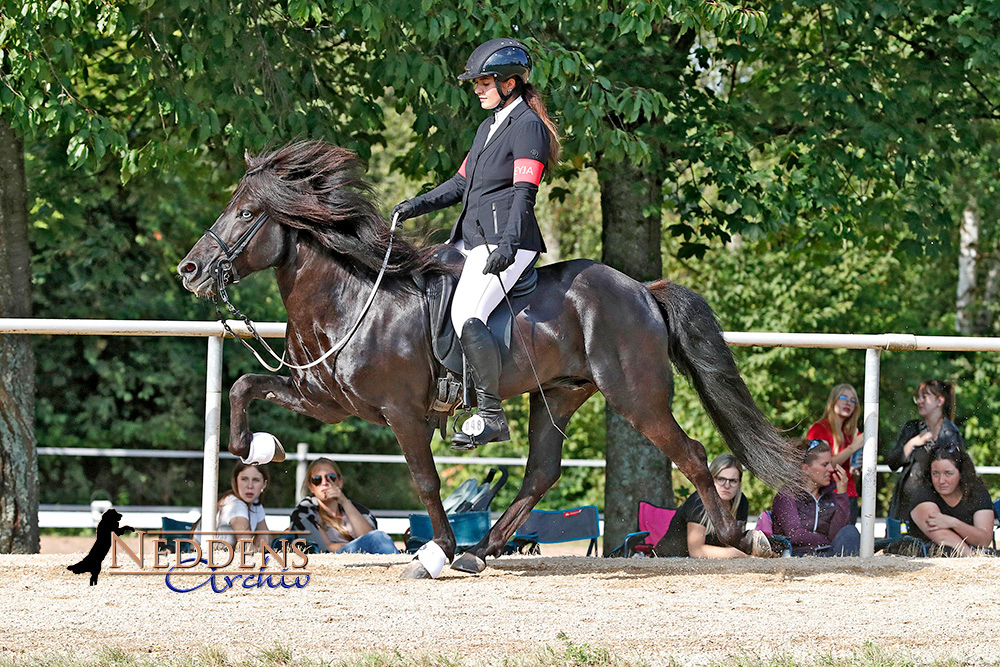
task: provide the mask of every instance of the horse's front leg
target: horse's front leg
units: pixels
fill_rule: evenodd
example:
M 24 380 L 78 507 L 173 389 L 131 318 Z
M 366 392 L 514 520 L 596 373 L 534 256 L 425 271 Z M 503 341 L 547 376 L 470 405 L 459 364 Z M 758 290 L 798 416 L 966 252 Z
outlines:
M 440 479 L 437 472 L 430 445 L 436 423 L 426 418 L 407 416 L 396 418 L 388 415 L 387 420 L 400 446 L 421 501 L 427 510 L 432 525 L 433 535 L 432 541 L 441 549 L 449 562 L 453 560 L 456 548 L 456 540 L 444 510 L 440 494 Z M 427 578 L 431 575 L 416 558 L 402 574 L 402 578 Z
M 323 401 L 308 400 L 290 377 L 256 374 L 249 374 L 241 377 L 234 383 L 230 391 L 230 400 L 231 410 L 229 452 L 243 459 L 249 457 L 252 434 L 248 424 L 248 406 L 252 400 L 264 400 L 301 414 L 316 418 L 326 423 L 337 423 L 347 417 L 348 413 L 327 396 Z M 272 461 L 281 463 L 285 458 L 285 452 L 278 443 Z
M 482 540 L 456 560 L 451 568 L 468 573 L 479 573 L 486 568 L 486 556 L 499 556 L 508 541 L 526 520 L 529 514 L 544 494 L 561 476 L 561 456 L 565 430 L 572 415 L 597 390 L 593 384 L 577 387 L 551 387 L 546 390 L 546 396 L 558 429 L 553 423 L 539 393 L 532 393 L 530 399 L 529 428 L 529 449 L 523 482 L 516 498 Z

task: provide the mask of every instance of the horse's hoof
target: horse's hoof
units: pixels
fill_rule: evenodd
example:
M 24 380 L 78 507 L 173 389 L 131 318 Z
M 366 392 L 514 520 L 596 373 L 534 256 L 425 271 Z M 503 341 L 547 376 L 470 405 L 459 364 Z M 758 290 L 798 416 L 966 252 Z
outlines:
M 781 555 L 773 551 L 771 547 L 770 541 L 764 533 L 754 529 L 747 534 L 750 540 L 750 555 L 754 557 L 767 558 L 779 557 Z
M 259 432 L 252 435 L 247 455 L 240 457 L 244 464 L 262 465 L 272 462 L 281 462 L 285 460 L 286 454 L 281 444 L 275 436 L 265 432 Z
M 430 574 L 422 564 L 417 560 L 413 560 L 404 570 L 399 579 L 430 579 L 432 578 Z
M 466 552 L 456 560 L 451 566 L 452 569 L 462 572 L 473 574 L 478 574 L 485 570 L 486 564 L 484 560 L 475 555 L 470 552 Z

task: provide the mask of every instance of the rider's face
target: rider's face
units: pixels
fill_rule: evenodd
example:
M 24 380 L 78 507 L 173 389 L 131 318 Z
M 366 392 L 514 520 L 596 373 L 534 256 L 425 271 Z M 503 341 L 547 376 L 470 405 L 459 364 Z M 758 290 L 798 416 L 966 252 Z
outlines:
M 501 99 L 494 76 L 483 76 L 475 79 L 475 93 L 478 97 L 483 109 L 491 110 L 497 108 L 501 103 Z M 507 81 L 499 84 L 503 89 L 505 93 L 509 93 L 513 88 L 515 83 L 512 78 Z

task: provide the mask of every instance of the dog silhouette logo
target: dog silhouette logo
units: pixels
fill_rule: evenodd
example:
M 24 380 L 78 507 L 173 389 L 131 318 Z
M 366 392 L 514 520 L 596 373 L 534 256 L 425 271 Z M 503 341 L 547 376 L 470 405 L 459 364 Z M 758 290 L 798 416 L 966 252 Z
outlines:
M 69 571 L 75 574 L 90 573 L 90 586 L 96 585 L 103 561 L 112 547 L 112 533 L 119 536 L 126 532 L 135 532 L 131 526 L 119 526 L 122 516 L 119 512 L 112 508 L 104 512 L 98 525 L 96 539 L 87 556 L 77 563 L 66 567 Z

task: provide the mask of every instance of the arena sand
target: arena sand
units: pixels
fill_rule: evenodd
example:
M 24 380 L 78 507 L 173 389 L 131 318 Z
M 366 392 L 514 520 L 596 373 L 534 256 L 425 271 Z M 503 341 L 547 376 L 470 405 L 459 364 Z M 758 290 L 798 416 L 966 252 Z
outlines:
M 607 648 L 618 656 L 662 664 L 698 665 L 739 656 L 815 658 L 822 655 L 845 656 L 862 649 L 866 643 L 925 662 L 953 659 L 969 664 L 996 664 L 1000 653 L 1000 558 L 914 560 L 879 556 L 865 563 L 858 559 L 786 559 L 719 562 L 688 560 L 610 560 L 569 556 L 509 557 L 493 561 L 481 576 L 466 576 L 447 570 L 437 581 L 400 581 L 408 556 L 311 556 L 311 579 L 305 589 L 234 589 L 216 594 L 206 587 L 184 595 L 168 590 L 161 576 L 101 576 L 97 587 L 64 569 L 81 555 L 0 555 L 0 657 L 21 658 L 67 653 L 83 658 L 111 646 L 148 657 L 193 655 L 204 646 L 218 647 L 236 661 L 278 643 L 296 656 L 329 659 L 397 650 L 407 656 L 454 656 L 471 665 L 499 665 L 507 658 L 533 656 L 544 646 L 562 646 L 561 632 L 569 642 Z

